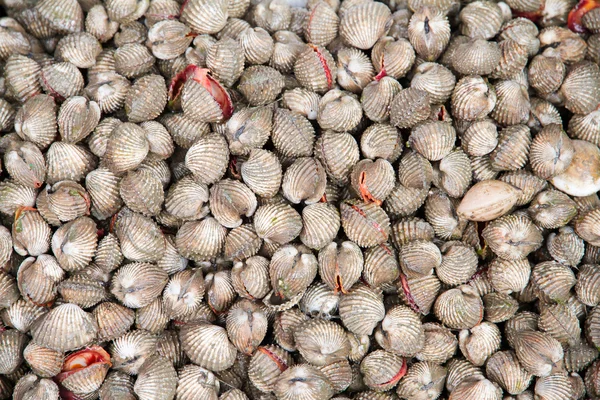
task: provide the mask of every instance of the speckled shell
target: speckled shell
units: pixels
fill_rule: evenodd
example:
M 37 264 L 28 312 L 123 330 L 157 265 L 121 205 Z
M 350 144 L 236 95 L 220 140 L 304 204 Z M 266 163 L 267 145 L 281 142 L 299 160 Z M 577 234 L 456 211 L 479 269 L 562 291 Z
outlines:
M 375 332 L 375 341 L 387 351 L 397 355 L 411 357 L 423 349 L 425 338 L 423 327 L 420 321 L 419 316 L 408 307 L 399 305 L 388 310 L 380 325 Z
M 298 55 L 294 65 L 294 74 L 302 86 L 317 93 L 324 93 L 333 88 L 335 77 L 335 62 L 329 51 L 320 46 L 311 45 L 307 45 L 304 51 Z
M 382 77 L 381 79 L 372 81 L 363 88 L 361 99 L 361 106 L 362 104 L 364 114 L 371 120 L 377 122 L 386 122 L 389 118 L 389 110 L 395 96 L 401 91 L 402 87 L 396 80 L 391 77 Z
M 515 351 L 520 363 L 527 371 L 533 375 L 542 377 L 550 375 L 553 368 L 561 366 L 563 355 L 563 350 L 559 342 L 546 333 L 535 331 L 521 331 L 514 338 L 514 343 Z
M 459 119 L 470 121 L 483 118 L 489 114 L 495 106 L 497 98 L 492 86 L 487 83 L 479 76 L 467 76 L 458 81 L 453 91 L 451 102 L 453 116 Z
M 478 324 L 483 318 L 483 304 L 481 299 L 477 293 L 471 288 L 463 285 L 457 288 L 448 290 L 440 294 L 435 302 L 434 309 L 435 315 L 446 325 L 455 329 L 469 329 Z
M 227 338 L 227 334 L 224 328 L 206 323 L 193 323 L 182 326 L 180 333 L 180 338 L 183 349 L 190 359 L 196 364 L 213 371 L 222 371 L 232 366 L 235 360 L 236 349 Z
M 316 250 L 320 250 L 332 241 L 337 234 L 341 224 L 339 212 L 335 206 L 327 203 L 316 203 L 305 207 L 302 212 L 302 221 L 303 227 L 299 236 L 302 243 L 311 248 Z
M 213 34 L 218 32 L 225 26 L 228 16 L 228 2 L 224 0 L 192 0 L 184 4 L 181 10 L 181 21 L 187 24 L 196 32 L 200 34 Z
M 333 322 L 320 319 L 313 319 L 303 323 L 298 327 L 294 333 L 294 337 L 298 350 L 303 357 L 312 364 L 318 366 L 322 366 L 345 359 L 349 354 L 350 348 L 350 344 L 343 328 L 339 325 Z
M 419 10 L 411 17 L 408 28 L 408 37 L 417 54 L 426 61 L 434 61 L 440 56 L 448 44 L 450 37 L 450 25 L 448 19 L 442 11 L 434 7 L 424 7 Z
M 315 132 L 313 127 L 305 117 L 295 112 L 280 108 L 273 113 L 273 129 L 271 135 L 271 139 L 277 151 L 284 156 L 297 157 L 306 157 L 312 155 L 315 136 Z
M 283 75 L 274 68 L 267 66 L 256 65 L 246 68 L 241 75 L 237 88 L 239 89 L 251 106 L 264 105 L 274 102 L 283 88 L 285 84 Z
M 334 9 L 327 3 L 323 1 L 313 5 L 309 11 L 308 18 L 305 18 L 304 23 L 304 35 L 306 38 L 307 42 L 322 46 L 326 46 L 337 37 L 340 20 Z
M 282 167 L 277 156 L 268 150 L 260 149 L 252 149 L 246 161 L 242 163 L 240 170 L 242 178 L 245 184 L 256 194 L 263 197 L 270 198 L 276 195 L 280 187 L 282 179 Z
M 390 109 L 390 123 L 400 128 L 411 128 L 421 122 L 425 121 L 429 116 L 431 112 L 430 104 L 431 102 L 428 92 L 415 88 L 410 87 L 402 90 L 396 95 Z
M 53 309 L 41 319 L 36 322 L 32 327 L 31 333 L 35 342 L 40 345 L 58 351 L 62 352 L 76 349 L 92 341 L 96 336 L 98 327 L 92 315 L 83 311 L 78 305 L 66 303 Z
M 421 155 L 430 161 L 438 161 L 448 155 L 454 146 L 456 138 L 456 132 L 452 125 L 446 122 L 435 121 L 431 122 L 426 122 L 413 128 L 408 141 L 411 147 Z

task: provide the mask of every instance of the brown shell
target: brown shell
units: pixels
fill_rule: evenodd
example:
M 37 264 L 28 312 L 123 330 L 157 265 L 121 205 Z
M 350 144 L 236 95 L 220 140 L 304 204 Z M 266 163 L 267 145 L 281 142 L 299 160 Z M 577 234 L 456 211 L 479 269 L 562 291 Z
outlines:
M 597 84 L 600 80 L 600 71 L 596 63 L 583 62 L 573 67 L 566 76 L 560 90 L 565 99 L 565 107 L 572 112 L 579 114 L 586 114 L 594 110 L 598 103 L 600 103 L 600 91 Z
M 514 339 L 514 343 L 515 351 L 520 363 L 527 371 L 533 375 L 542 377 L 550 375 L 552 370 L 562 366 L 563 350 L 559 342 L 554 339 L 548 334 L 536 331 L 522 331 L 517 334 Z
M 225 172 L 228 165 L 229 157 L 229 152 L 226 140 L 219 134 L 213 133 L 204 136 L 194 143 L 185 156 L 185 166 L 192 172 L 197 183 L 211 184 L 221 179 Z
M 335 70 L 335 63 L 333 58 L 329 52 L 323 47 L 314 45 L 307 45 L 304 51 L 299 54 L 294 65 L 294 74 L 302 86 L 315 92 L 319 93 L 323 93 L 333 88 L 335 76 L 333 75 Z
M 386 122 L 389 118 L 389 111 L 394 98 L 401 91 L 402 87 L 396 80 L 391 77 L 385 77 L 371 82 L 363 88 L 361 99 L 361 103 L 364 113 L 370 120 L 381 123 Z
M 431 100 L 427 91 L 411 87 L 402 90 L 396 95 L 390 109 L 390 120 L 391 124 L 400 128 L 411 128 L 424 121 L 428 118 L 431 112 L 430 104 Z
M 366 50 L 371 48 L 381 36 L 385 34 L 391 22 L 391 13 L 388 7 L 382 3 L 372 2 L 366 2 L 353 6 L 344 12 L 340 22 L 340 36 L 348 43 L 352 46 L 361 49 Z
M 380 207 L 373 203 L 366 204 L 353 200 L 342 202 L 340 208 L 342 225 L 347 236 L 361 247 L 371 247 L 386 241 L 389 235 L 390 229 L 389 219 L 386 213 Z
M 181 15 L 181 22 L 190 26 L 192 30 L 200 34 L 213 34 L 218 32 L 225 26 L 228 16 L 228 2 L 221 0 L 191 0 L 185 4 L 180 11 Z
M 228 234 L 225 241 L 224 252 L 225 257 L 232 260 L 245 259 L 253 256 L 259 251 L 262 244 L 262 240 L 256 233 L 252 224 L 245 224 L 231 230 Z
M 569 267 L 553 261 L 538 263 L 532 270 L 531 275 L 531 280 L 536 294 L 541 298 L 547 301 L 559 301 L 567 299 L 571 288 L 575 286 L 576 280 L 574 275 Z
M 350 131 L 357 127 L 361 120 L 362 116 L 362 109 L 359 102 L 355 96 L 337 89 L 333 89 L 326 93 L 320 100 L 317 115 L 317 121 L 322 129 L 338 131 L 339 132 Z
M 262 65 L 254 65 L 245 69 L 241 75 L 237 88 L 244 96 L 250 105 L 254 106 L 270 104 L 278 97 L 285 85 L 284 78 L 279 71 L 271 67 Z M 214 45 L 211 49 L 215 47 Z
M 433 61 L 440 56 L 448 44 L 450 37 L 450 25 L 446 16 L 442 11 L 434 7 L 424 7 L 419 10 L 411 17 L 408 28 L 408 37 L 416 52 L 420 57 L 427 61 Z
M 243 181 L 252 191 L 258 195 L 266 198 L 270 198 L 276 195 L 280 188 L 282 177 L 282 168 L 277 156 L 268 150 L 260 149 L 252 149 L 248 158 L 241 166 L 240 170 Z
M 316 141 L 314 149 L 314 155 L 321 163 L 324 166 L 328 176 L 334 183 L 341 184 L 345 184 L 349 182 L 351 168 L 358 162 L 360 155 L 358 145 L 356 141 L 352 135 L 348 133 L 338 133 L 331 131 L 324 131 Z
M 490 84 L 485 82 L 483 78 L 479 76 L 467 76 L 458 81 L 454 89 L 451 100 L 452 110 L 453 116 L 459 119 L 471 121 L 484 118 L 494 109 L 496 102 L 496 95 L 494 89 Z
M 281 299 L 292 299 L 299 294 L 303 293 L 314 279 L 317 273 L 318 264 L 316 258 L 309 249 L 301 245 L 296 246 L 292 245 L 286 245 L 279 248 L 273 255 L 269 267 L 269 273 L 272 286 L 275 294 Z
M 498 33 L 503 22 L 503 17 L 501 8 L 495 3 L 490 1 L 476 1 L 469 4 L 461 10 L 459 17 L 461 24 L 461 33 L 472 38 L 490 39 Z
M 350 348 L 350 344 L 343 328 L 339 325 L 333 322 L 320 319 L 315 319 L 304 322 L 297 328 L 294 334 L 296 345 L 301 355 L 312 364 L 317 366 L 321 366 L 345 359 L 349 354 Z
M 284 350 L 278 346 L 268 345 L 258 348 L 251 358 L 248 368 L 248 378 L 261 392 L 267 392 L 272 391 L 279 377 L 288 367 L 292 365 L 292 357 Z
M 495 42 L 489 42 L 483 39 L 470 39 L 462 43 L 457 45 L 453 50 L 451 58 L 452 68 L 461 75 L 489 75 L 498 67 L 501 57 L 501 51 L 499 45 Z
M 312 6 L 309 12 L 309 16 L 304 20 L 304 35 L 307 41 L 307 42 L 322 46 L 327 46 L 337 35 L 340 22 L 339 18 L 334 9 L 325 2 L 321 1 Z
M 380 325 L 375 332 L 375 341 L 387 351 L 397 355 L 411 357 L 423 349 L 425 338 L 424 330 L 418 315 L 408 307 L 399 305 L 388 310 Z
M 402 138 L 397 128 L 387 124 L 379 124 L 375 123 L 366 129 L 361 136 L 360 144 L 361 154 L 366 158 L 372 159 L 380 158 L 388 161 L 391 163 L 395 162 L 400 156 L 403 149 Z
M 497 102 L 495 107 L 489 115 L 502 125 L 513 125 L 526 122 L 529 117 L 529 96 L 527 92 L 527 88 L 515 81 L 511 80 L 505 80 L 497 82 L 494 87 L 497 97 Z
M 480 297 L 472 288 L 463 285 L 457 288 L 448 290 L 440 294 L 435 303 L 434 308 L 434 312 L 439 319 L 446 325 L 455 329 L 469 329 L 478 324 L 483 318 L 483 303 Z
M 316 250 L 320 250 L 332 241 L 338 233 L 340 226 L 340 215 L 338 209 L 334 206 L 328 203 L 317 203 L 306 206 L 302 211 L 302 221 L 303 227 L 299 236 L 302 243 L 311 248 Z
M 292 165 L 287 168 L 282 180 L 282 191 L 284 196 L 292 203 L 297 204 L 303 201 L 308 204 L 312 204 L 317 202 L 324 196 L 327 179 L 325 170 L 317 159 L 311 158 L 297 158 Z
M 448 155 L 453 148 L 456 138 L 456 131 L 450 123 L 437 121 L 426 122 L 413 128 L 408 142 L 413 149 L 421 155 L 430 161 L 438 161 Z

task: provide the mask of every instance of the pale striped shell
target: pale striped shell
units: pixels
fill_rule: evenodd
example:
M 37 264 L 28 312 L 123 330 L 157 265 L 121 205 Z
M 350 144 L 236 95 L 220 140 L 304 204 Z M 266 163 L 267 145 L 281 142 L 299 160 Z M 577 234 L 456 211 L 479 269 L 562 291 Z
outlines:
M 407 363 L 405 359 L 395 354 L 381 350 L 375 350 L 367 355 L 361 362 L 360 367 L 360 371 L 363 376 L 364 383 L 373 390 L 379 391 L 383 391 L 391 389 L 396 386 L 399 380 L 405 375 L 407 368 Z
M 419 10 L 411 17 L 408 28 L 408 37 L 417 54 L 426 61 L 435 61 L 442 53 L 448 44 L 450 37 L 450 25 L 447 18 L 443 12 L 434 7 L 424 7 Z
M 228 2 L 223 0 L 193 0 L 186 3 L 180 11 L 181 15 L 181 21 L 189 25 L 193 31 L 202 34 L 211 34 L 216 33 L 224 27 L 228 16 Z
M 349 354 L 350 348 L 350 344 L 343 328 L 339 325 L 333 322 L 320 319 L 315 319 L 304 322 L 297 328 L 294 334 L 296 345 L 301 355 L 312 364 L 317 366 L 321 366 L 345 359 Z
M 72 350 L 83 346 L 94 340 L 98 331 L 98 327 L 92 315 L 83 311 L 78 305 L 66 303 L 53 309 L 41 319 L 34 324 L 31 331 L 33 338 L 37 344 L 61 352 Z
M 304 207 L 302 211 L 302 230 L 299 235 L 300 240 L 308 247 L 317 250 L 321 249 L 331 242 L 337 234 L 340 227 L 340 214 L 336 207 L 328 203 L 316 203 Z
M 378 289 L 372 289 L 365 285 L 357 284 L 340 297 L 339 306 L 339 314 L 342 321 L 349 331 L 358 335 L 371 335 L 376 326 L 385 316 L 385 309 L 383 303 L 383 297 L 381 293 Z
M 372 2 L 366 2 L 358 4 L 344 12 L 340 22 L 340 36 L 348 43 L 352 46 L 361 49 L 366 50 L 371 48 L 379 38 L 385 34 L 391 23 L 391 13 L 388 7 L 382 3 Z
M 185 156 L 185 166 L 193 173 L 197 183 L 211 184 L 221 179 L 225 172 L 229 161 L 229 152 L 226 140 L 219 134 L 213 133 L 204 136 L 194 143 Z
M 480 323 L 483 318 L 483 303 L 478 294 L 470 287 L 464 285 L 453 289 L 448 290 L 440 294 L 435 302 L 434 308 L 434 312 L 439 319 L 446 325 L 455 329 L 469 329 Z
M 180 338 L 183 349 L 190 359 L 196 364 L 213 371 L 221 371 L 228 368 L 233 365 L 237 350 L 228 339 L 225 329 L 218 326 L 205 323 L 185 324 L 180 331 Z
M 459 334 L 459 347 L 463 355 L 476 366 L 481 366 L 485 364 L 488 358 L 500 348 L 501 333 L 497 326 L 490 322 L 484 322 L 468 330 L 462 330 Z
M 111 292 L 125 305 L 130 308 L 141 308 L 151 303 L 155 298 L 161 294 L 162 290 L 167 283 L 168 278 L 167 274 L 163 270 L 152 264 L 146 263 L 132 263 L 124 266 L 119 269 L 112 278 L 111 287 Z M 141 285 L 136 285 L 137 281 L 145 283 Z
M 347 236 L 361 247 L 371 247 L 384 242 L 387 240 L 390 232 L 390 225 L 388 216 L 382 208 L 373 203 L 365 204 L 354 200 L 345 201 L 340 205 L 341 219 L 342 225 Z
M 364 113 L 370 120 L 381 123 L 386 122 L 389 118 L 389 110 L 393 100 L 403 87 L 392 77 L 382 77 L 381 79 L 372 81 L 362 89 L 361 102 Z
M 375 341 L 386 350 L 397 355 L 409 357 L 413 356 L 422 350 L 425 343 L 425 334 L 419 316 L 407 306 L 398 305 L 388 310 L 380 325 L 375 332 Z
M 482 234 L 492 251 L 502 258 L 509 260 L 515 260 L 526 257 L 530 253 L 540 247 L 542 243 L 542 237 L 538 228 L 526 217 L 519 215 L 508 215 L 498 218 L 487 225 Z
M 214 217 L 207 217 L 199 221 L 189 221 L 184 223 L 178 231 L 175 240 L 175 244 L 178 251 L 184 257 L 189 258 L 197 262 L 214 259 L 220 254 L 224 245 L 227 229 L 220 224 Z

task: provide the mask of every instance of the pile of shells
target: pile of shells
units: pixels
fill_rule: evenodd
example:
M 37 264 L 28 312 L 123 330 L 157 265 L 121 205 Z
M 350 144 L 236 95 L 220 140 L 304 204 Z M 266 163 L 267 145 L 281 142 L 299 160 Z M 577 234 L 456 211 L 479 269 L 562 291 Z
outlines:
M 0 0 L 0 203 L 0 399 L 33 400 L 555 400 L 600 399 L 600 4 L 597 0 L 382 0 Z

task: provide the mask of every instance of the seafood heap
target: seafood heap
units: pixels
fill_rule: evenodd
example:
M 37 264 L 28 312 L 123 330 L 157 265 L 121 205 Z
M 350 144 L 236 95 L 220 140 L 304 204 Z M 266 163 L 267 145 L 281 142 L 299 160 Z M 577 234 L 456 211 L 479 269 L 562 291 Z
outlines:
M 4 14 L 0 23 L 0 400 L 352 400 L 600 400 L 600 3 L 594 0 L 478 0 L 461 3 L 451 0 L 0 0 Z

